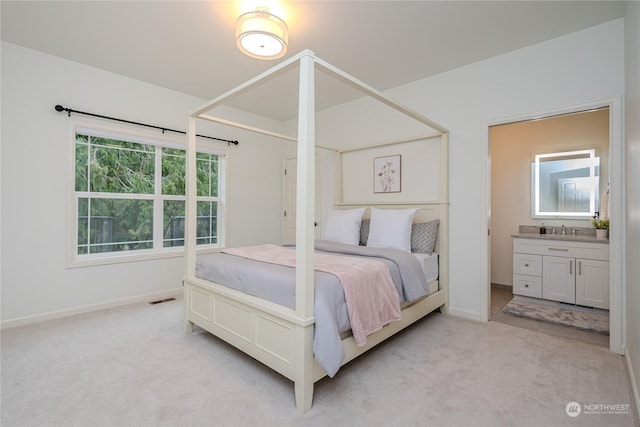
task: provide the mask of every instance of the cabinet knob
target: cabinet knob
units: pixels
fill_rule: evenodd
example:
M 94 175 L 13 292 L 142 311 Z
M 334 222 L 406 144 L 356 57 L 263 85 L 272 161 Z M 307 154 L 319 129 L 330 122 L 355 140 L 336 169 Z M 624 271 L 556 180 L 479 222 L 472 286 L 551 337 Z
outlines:
M 529 267 L 529 263 L 525 263 L 525 267 Z
M 529 284 L 526 284 L 524 285 L 526 289 L 527 288 L 529 287 Z

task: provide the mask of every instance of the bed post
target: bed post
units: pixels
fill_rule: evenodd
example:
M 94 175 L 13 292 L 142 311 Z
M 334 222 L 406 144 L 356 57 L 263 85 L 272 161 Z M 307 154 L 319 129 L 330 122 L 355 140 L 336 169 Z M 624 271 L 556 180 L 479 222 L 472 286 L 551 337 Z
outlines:
M 440 215 L 440 273 L 441 289 L 445 290 L 445 304 L 440 308 L 440 312 L 444 314 L 448 314 L 449 310 L 449 214 L 449 131 L 441 131 L 440 162 L 440 199 L 443 203 Z
M 190 114 L 188 121 L 186 171 L 186 188 L 184 242 L 185 252 L 185 273 L 187 277 L 195 277 L 196 254 L 196 186 L 197 182 L 196 177 L 196 119 Z M 184 306 L 183 315 L 183 329 L 184 333 L 189 333 L 193 332 L 194 324 L 188 319 L 190 295 L 189 297 L 189 288 L 185 286 L 183 301 Z
M 297 181 L 296 256 L 296 302 L 295 311 L 298 318 L 304 321 L 313 317 L 314 307 L 314 262 L 313 258 L 315 238 L 314 232 L 315 196 L 315 111 L 314 88 L 314 61 L 310 51 L 300 59 L 298 140 L 297 152 L 298 158 Z M 313 375 L 314 362 L 312 349 L 313 331 L 313 324 L 296 327 L 295 393 L 297 408 L 304 413 L 311 408 L 314 382 Z

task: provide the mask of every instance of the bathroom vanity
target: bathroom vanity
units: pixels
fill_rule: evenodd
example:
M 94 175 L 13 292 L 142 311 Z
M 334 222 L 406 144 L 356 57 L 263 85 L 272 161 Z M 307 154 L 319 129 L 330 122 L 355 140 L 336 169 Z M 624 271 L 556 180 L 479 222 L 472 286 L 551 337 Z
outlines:
M 513 294 L 520 295 L 609 310 L 609 240 L 588 236 L 521 233 L 513 236 Z

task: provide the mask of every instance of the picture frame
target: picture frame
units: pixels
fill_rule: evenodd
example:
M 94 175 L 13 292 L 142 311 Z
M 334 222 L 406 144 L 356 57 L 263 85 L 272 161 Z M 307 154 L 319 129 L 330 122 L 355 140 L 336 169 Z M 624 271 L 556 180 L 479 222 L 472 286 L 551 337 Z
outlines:
M 394 193 L 401 192 L 401 155 L 394 155 L 374 158 L 373 167 L 374 189 L 374 193 Z

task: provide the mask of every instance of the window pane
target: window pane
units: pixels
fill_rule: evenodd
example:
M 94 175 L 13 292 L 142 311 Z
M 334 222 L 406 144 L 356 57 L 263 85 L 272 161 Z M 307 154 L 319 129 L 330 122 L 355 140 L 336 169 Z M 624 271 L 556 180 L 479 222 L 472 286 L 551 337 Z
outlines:
M 184 246 L 185 201 L 164 201 L 164 230 L 163 247 Z M 197 205 L 198 214 L 197 219 L 197 245 L 213 244 L 217 243 L 217 202 L 198 202 Z
M 186 163 L 186 154 L 185 150 L 162 148 L 162 195 L 185 195 Z
M 114 252 L 145 249 L 150 249 L 153 245 L 152 235 L 153 227 L 153 201 L 147 200 L 80 198 L 79 202 L 78 221 L 78 254 L 88 254 L 104 252 Z
M 213 244 L 217 243 L 217 202 L 197 202 L 197 216 L 198 214 L 197 223 L 197 244 Z
M 76 136 L 75 170 L 75 191 L 88 191 L 88 145 L 87 147 L 88 137 L 85 135 L 77 135 Z
M 88 199 L 82 198 L 78 200 L 78 227 L 77 254 L 88 254 L 89 230 L 89 223 L 88 218 L 89 206 Z
M 185 201 L 164 201 L 163 212 L 163 228 L 164 232 L 163 237 L 163 247 L 184 246 L 184 232 L 185 210 Z
M 196 153 L 197 185 L 197 196 L 218 197 L 218 156 L 213 154 L 203 153 Z
M 90 159 L 89 169 L 90 173 L 90 192 L 105 192 L 135 194 L 154 194 L 155 148 L 152 146 L 126 141 L 94 137 L 89 137 Z

